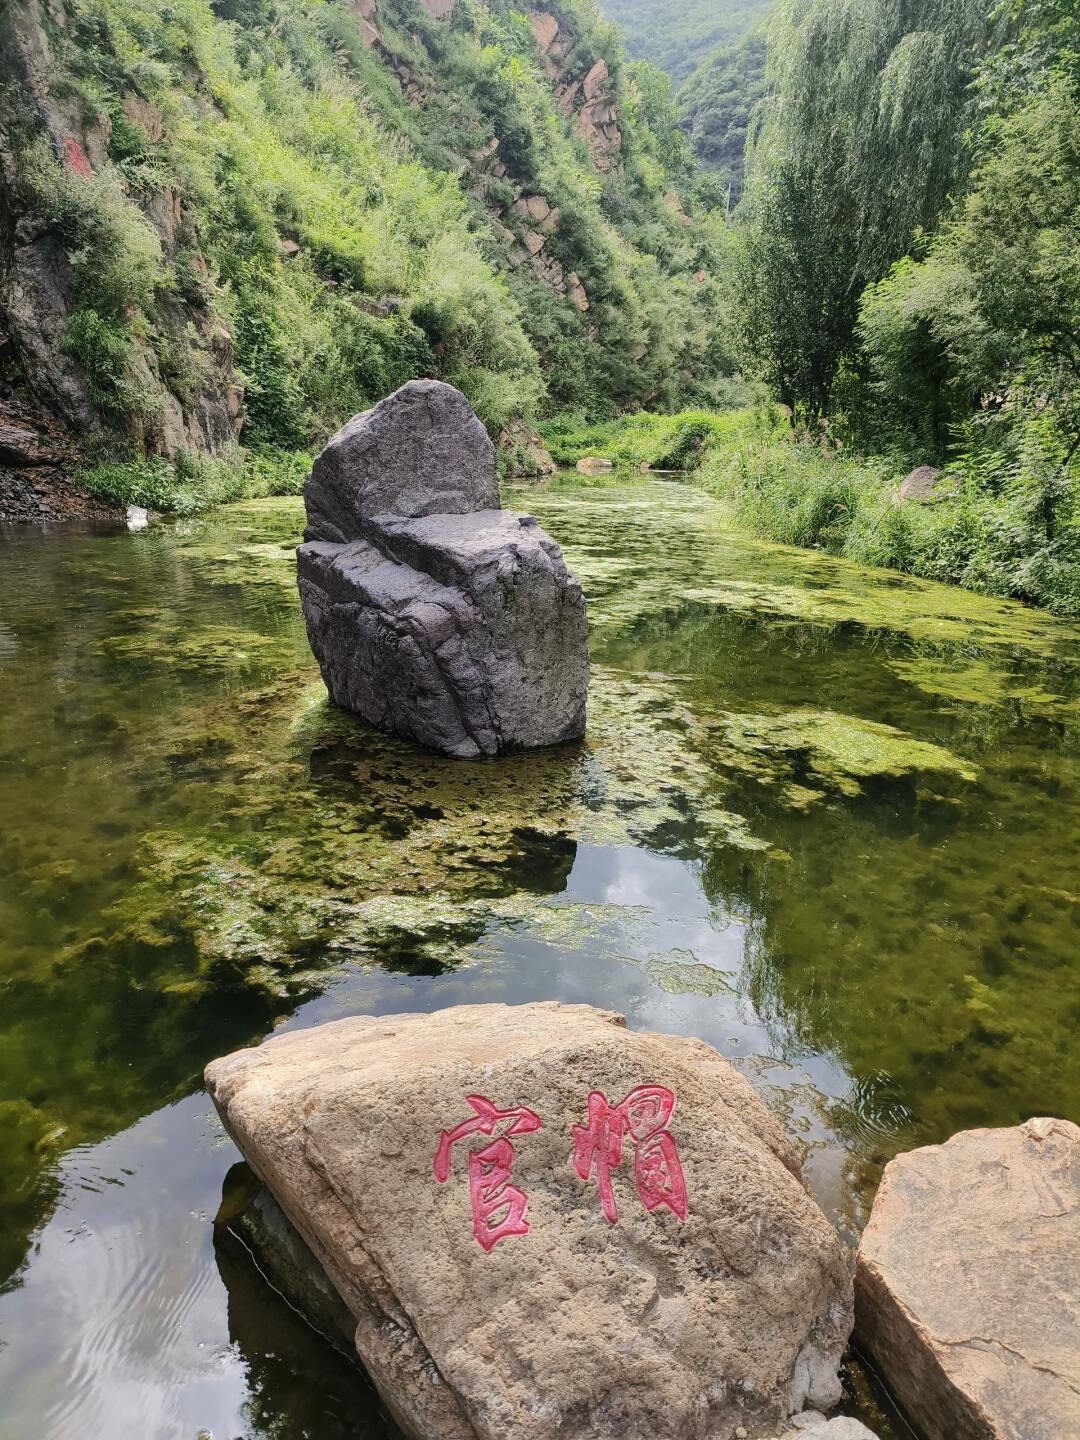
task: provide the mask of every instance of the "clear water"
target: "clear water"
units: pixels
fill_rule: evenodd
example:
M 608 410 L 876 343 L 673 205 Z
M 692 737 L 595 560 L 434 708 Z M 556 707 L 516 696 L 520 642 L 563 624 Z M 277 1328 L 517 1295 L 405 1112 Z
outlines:
M 623 1010 L 632 1025 L 701 1035 L 738 1064 L 806 1145 L 806 1171 L 825 1210 L 854 1239 L 882 1166 L 894 1152 L 975 1125 L 1007 1125 L 1041 1112 L 1080 1118 L 1077 848 L 1080 631 L 1032 611 L 731 535 L 707 497 L 675 481 L 593 482 L 567 476 L 507 499 L 534 512 L 563 545 L 589 596 L 594 669 L 587 743 L 559 752 L 468 766 L 420 754 L 327 706 L 305 643 L 291 574 L 300 504 L 259 501 L 195 522 L 131 533 L 11 530 L 0 537 L 0 1437 L 140 1436 L 140 1440 L 371 1439 L 393 1435 L 356 1372 L 315 1337 L 212 1225 L 235 1156 L 200 1089 L 205 1061 L 272 1030 L 357 1011 L 425 1010 L 465 1001 L 564 998 Z

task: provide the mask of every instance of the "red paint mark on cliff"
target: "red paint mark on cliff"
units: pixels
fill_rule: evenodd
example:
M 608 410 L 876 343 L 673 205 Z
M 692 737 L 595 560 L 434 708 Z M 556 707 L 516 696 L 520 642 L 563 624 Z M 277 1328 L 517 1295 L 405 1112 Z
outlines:
M 82 178 L 91 178 L 94 174 L 93 169 L 82 145 L 74 136 L 69 135 L 64 138 L 63 145 L 63 159 L 69 170 Z

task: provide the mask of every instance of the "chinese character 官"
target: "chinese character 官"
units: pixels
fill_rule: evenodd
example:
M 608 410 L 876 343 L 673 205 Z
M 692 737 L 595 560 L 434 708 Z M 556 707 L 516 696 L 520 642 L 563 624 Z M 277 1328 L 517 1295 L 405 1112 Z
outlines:
M 441 1132 L 433 1164 L 434 1177 L 439 1184 L 447 1183 L 451 1169 L 451 1150 L 455 1143 L 476 1133 L 496 1137 L 480 1149 L 469 1151 L 467 1169 L 474 1237 L 487 1253 L 500 1241 L 511 1236 L 528 1234 L 530 1227 L 525 1215 L 529 1200 L 524 1192 L 510 1183 L 511 1169 L 516 1152 L 508 1137 L 534 1132 L 541 1128 L 541 1121 L 533 1111 L 524 1107 L 502 1110 L 481 1095 L 468 1095 L 465 1100 L 475 1114 L 450 1130 Z M 510 1122 L 500 1135 L 495 1134 L 497 1127 L 506 1120 Z
M 634 1177 L 639 1199 L 649 1212 L 663 1204 L 684 1222 L 688 1211 L 685 1182 L 675 1140 L 667 1130 L 676 1102 L 673 1092 L 663 1086 L 642 1086 L 635 1087 L 620 1103 L 612 1107 L 602 1093 L 594 1091 L 589 1094 L 587 1125 L 573 1127 L 574 1143 L 573 1166 L 580 1178 L 587 1181 L 595 1170 L 602 1211 L 610 1223 L 619 1217 L 609 1172 L 621 1163 L 624 1140 L 628 1133 L 634 1146 Z

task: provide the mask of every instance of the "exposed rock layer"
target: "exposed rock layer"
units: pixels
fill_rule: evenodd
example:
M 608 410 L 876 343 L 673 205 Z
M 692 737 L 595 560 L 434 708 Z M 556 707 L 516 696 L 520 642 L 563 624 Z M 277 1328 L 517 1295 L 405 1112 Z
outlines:
M 858 1337 L 907 1414 L 929 1440 L 1068 1440 L 1080 1431 L 1080 1128 L 1063 1120 L 1035 1119 L 1011 1129 L 964 1131 L 943 1144 L 901 1154 L 888 1165 L 860 1246 L 856 1281 Z
M 466 1006 L 426 1016 L 358 1017 L 279 1037 L 211 1064 L 206 1081 L 231 1135 L 307 1241 L 356 1318 L 357 1351 L 407 1434 L 429 1440 L 615 1440 L 729 1440 L 738 1433 L 778 1433 L 789 1415 L 837 1399 L 836 1367 L 851 1325 L 850 1283 L 837 1237 L 805 1190 L 792 1149 L 745 1081 L 705 1044 L 691 1039 L 626 1032 L 620 1017 L 586 1007 L 553 1004 Z M 602 1214 L 595 1165 L 584 1179 L 571 1158 L 595 1090 L 615 1105 L 641 1085 L 665 1086 L 676 1098 L 668 1129 L 685 1187 L 685 1219 L 665 1201 L 647 1210 L 630 1148 L 611 1176 L 616 1223 Z M 491 1177 L 493 1160 L 476 1154 L 506 1138 L 514 1186 L 527 1198 L 524 1226 L 484 1247 L 466 1176 Z M 450 1147 L 442 1180 L 434 1163 L 442 1137 L 475 1112 L 467 1096 L 483 1096 L 505 1111 L 530 1106 L 536 1120 L 507 1139 L 508 1119 Z
M 46 522 L 77 517 L 83 519 L 118 519 L 122 511 L 87 494 L 71 477 L 79 457 L 62 428 L 35 407 L 9 400 L 0 404 L 0 522 Z
M 20 157 L 0 132 L 0 338 L 10 355 L 0 355 L 0 379 L 7 381 L 8 360 L 14 377 L 38 405 L 77 437 L 95 433 L 107 419 L 95 398 L 95 380 L 67 343 L 72 313 L 79 307 L 69 236 L 55 215 L 28 210 Z M 242 384 L 235 369 L 231 335 L 207 302 L 163 296 L 155 307 L 154 322 L 161 342 L 188 344 L 201 380 L 194 397 L 181 399 L 170 386 L 153 346 L 140 344 L 132 346 L 128 384 L 144 396 L 143 406 L 128 415 L 126 437 L 147 451 L 172 457 L 179 449 L 210 453 L 235 440 L 242 421 Z M 69 22 L 64 6 L 43 7 L 37 0 L 25 0 L 0 19 L 0 79 L 19 89 L 25 119 L 31 117 L 52 152 L 75 179 L 89 183 L 108 162 L 111 124 L 103 114 L 88 118 L 83 98 L 69 86 L 54 87 L 51 37 Z M 195 228 L 177 188 L 131 190 L 167 262 L 183 250 L 193 270 L 208 277 Z M 123 114 L 152 140 L 161 138 L 162 113 L 139 96 L 129 95 L 121 99 Z

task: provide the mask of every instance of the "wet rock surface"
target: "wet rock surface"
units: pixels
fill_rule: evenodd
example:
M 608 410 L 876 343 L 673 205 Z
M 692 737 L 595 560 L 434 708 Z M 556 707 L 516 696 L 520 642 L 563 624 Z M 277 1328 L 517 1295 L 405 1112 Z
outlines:
M 807 1192 L 794 1152 L 747 1082 L 702 1041 L 626 1031 L 620 1016 L 588 1007 L 544 1004 L 463 1006 L 429 1015 L 357 1017 L 286 1035 L 212 1063 L 206 1081 L 228 1130 L 318 1259 L 356 1319 L 356 1349 L 405 1434 L 429 1440 L 512 1440 L 518 1436 L 730 1440 L 739 1434 L 783 1434 L 791 1415 L 838 1400 L 837 1365 L 851 1326 L 851 1287 L 838 1238 Z
M 558 547 L 531 517 L 500 511 L 492 442 L 460 393 L 439 381 L 416 381 L 346 424 L 318 456 L 304 491 L 308 522 L 298 556 L 298 582 L 310 642 L 333 700 L 387 730 L 463 759 L 561 743 L 584 733 L 588 662 L 585 605 L 580 586 L 567 570 Z
M 1064 1120 L 1038 1118 L 1009 1129 L 962 1131 L 943 1144 L 901 1154 L 888 1165 L 860 1246 L 856 1281 L 858 1339 L 904 1409 L 928 1440 L 1066 1440 L 1080 1433 L 1080 1128 Z

